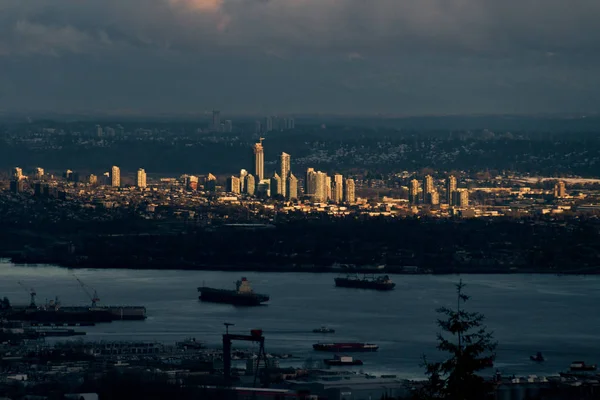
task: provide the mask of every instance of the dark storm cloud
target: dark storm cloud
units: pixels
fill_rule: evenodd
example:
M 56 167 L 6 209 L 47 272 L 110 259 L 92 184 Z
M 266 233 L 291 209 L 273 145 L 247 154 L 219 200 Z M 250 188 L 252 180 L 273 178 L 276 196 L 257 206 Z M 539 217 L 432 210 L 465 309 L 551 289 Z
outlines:
M 251 46 L 255 48 L 297 48 L 334 51 L 354 48 L 375 51 L 393 51 L 419 49 L 488 52 L 519 50 L 597 50 L 600 36 L 596 18 L 600 15 L 600 2 L 593 0 L 504 0 L 272 0 L 56 0 L 48 1 L 26 0 L 0 0 L 1 43 L 4 53 L 15 53 L 77 51 L 92 51 L 112 45 L 150 45 L 192 50 L 212 46 Z
M 435 110 L 468 110 L 484 104 L 505 109 L 511 95 L 518 96 L 519 88 L 527 87 L 532 100 L 546 100 L 549 91 L 555 95 L 554 109 L 562 107 L 559 96 L 572 100 L 582 99 L 576 107 L 584 107 L 598 86 L 598 79 L 593 72 L 600 53 L 600 31 L 597 27 L 600 5 L 596 0 L 287 0 L 0 0 L 0 85 L 14 89 L 19 81 L 33 82 L 47 88 L 57 81 L 70 93 L 63 104 L 78 104 L 73 98 L 82 97 L 78 88 L 69 88 L 68 71 L 86 76 L 112 76 L 102 86 L 82 78 L 80 84 L 99 94 L 89 104 L 100 108 L 108 95 L 99 95 L 105 91 L 125 91 L 135 82 L 135 88 L 161 86 L 161 95 L 176 96 L 168 89 L 191 90 L 185 101 L 236 103 L 237 108 L 248 109 L 239 98 L 266 96 L 256 101 L 268 108 L 278 103 L 309 110 L 314 103 L 309 99 L 329 95 L 332 100 L 324 106 L 355 109 L 364 108 L 366 103 L 380 107 L 386 103 L 404 101 L 415 110 L 426 110 L 428 104 Z M 285 102 L 269 102 L 265 93 L 282 95 L 281 85 L 299 94 Z M 43 63 L 44 57 L 56 59 L 42 70 L 31 69 L 26 78 L 20 63 Z M 149 102 L 130 90 L 120 98 L 123 103 Z M 452 101 L 435 98 L 434 93 L 452 90 Z M 235 100 L 223 95 L 222 91 L 239 92 Z M 212 99 L 202 93 L 202 88 L 211 93 Z M 155 100 L 152 107 L 160 108 L 160 100 Z M 8 104 L 6 95 L 0 104 Z M 228 78 L 218 78 L 227 71 Z M 356 96 L 353 103 L 345 99 Z M 479 98 L 488 94 L 492 99 Z

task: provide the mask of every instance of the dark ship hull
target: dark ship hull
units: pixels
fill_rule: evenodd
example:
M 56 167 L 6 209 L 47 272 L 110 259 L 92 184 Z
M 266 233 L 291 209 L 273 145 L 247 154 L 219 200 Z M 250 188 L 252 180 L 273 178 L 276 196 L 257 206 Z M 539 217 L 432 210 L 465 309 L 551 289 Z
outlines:
M 98 311 L 107 312 L 111 314 L 113 320 L 143 320 L 147 318 L 146 312 L 146 308 L 142 306 L 100 306 L 92 309 L 94 312 Z
M 369 289 L 384 291 L 393 290 L 396 284 L 391 282 L 380 282 L 363 279 L 339 278 L 335 278 L 335 285 L 338 287 L 356 288 Z
M 231 290 L 217 289 L 205 287 L 199 287 L 198 290 L 200 293 L 199 299 L 202 301 L 229 304 L 241 306 L 258 306 L 265 302 L 269 301 L 269 296 L 255 293 L 240 293 L 235 290 Z
M 25 309 L 23 310 L 13 310 L 5 315 L 6 319 L 10 320 L 31 321 L 39 322 L 66 323 L 87 322 L 91 323 L 110 322 L 115 318 L 107 311 L 75 310 L 61 310 L 63 309 L 53 310 Z

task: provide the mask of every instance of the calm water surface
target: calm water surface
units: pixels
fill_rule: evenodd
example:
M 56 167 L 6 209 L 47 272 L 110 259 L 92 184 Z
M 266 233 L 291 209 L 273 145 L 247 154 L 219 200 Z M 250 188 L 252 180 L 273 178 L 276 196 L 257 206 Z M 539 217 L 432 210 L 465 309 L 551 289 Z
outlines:
M 97 290 L 103 305 L 145 305 L 149 316 L 146 321 L 123 321 L 86 328 L 85 340 L 139 340 L 173 342 L 191 336 L 216 346 L 220 343 L 224 322 L 235 323 L 235 332 L 246 332 L 256 327 L 265 331 L 267 351 L 292 353 L 303 358 L 323 359 L 325 354 L 312 352 L 312 344 L 321 341 L 361 341 L 380 344 L 380 352 L 358 356 L 365 362 L 362 370 L 375 373 L 394 373 L 406 377 L 422 377 L 422 370 L 419 366 L 423 353 L 435 359 L 436 308 L 443 306 L 455 307 L 454 284 L 459 280 L 458 276 L 392 276 L 398 287 L 392 292 L 382 292 L 335 288 L 332 274 L 282 273 L 245 273 L 255 290 L 272 296 L 268 306 L 248 308 L 198 302 L 196 288 L 204 283 L 212 287 L 232 288 L 240 273 L 191 271 L 105 270 L 86 269 L 74 271 L 81 280 Z M 571 361 L 583 360 L 589 363 L 600 362 L 599 317 L 597 311 L 600 300 L 600 277 L 533 275 L 464 275 L 463 279 L 472 298 L 468 303 L 470 310 L 485 313 L 488 327 L 494 332 L 499 344 L 496 365 L 503 373 L 549 375 L 565 370 Z M 8 296 L 15 305 L 28 302 L 28 293 L 17 282 L 36 289 L 39 304 L 58 295 L 63 304 L 86 304 L 90 301 L 70 270 L 51 266 L 16 266 L 7 262 L 0 262 L 0 296 Z M 312 334 L 312 329 L 325 325 L 336 329 L 335 335 Z M 540 365 L 529 361 L 529 355 L 542 351 L 548 361 Z

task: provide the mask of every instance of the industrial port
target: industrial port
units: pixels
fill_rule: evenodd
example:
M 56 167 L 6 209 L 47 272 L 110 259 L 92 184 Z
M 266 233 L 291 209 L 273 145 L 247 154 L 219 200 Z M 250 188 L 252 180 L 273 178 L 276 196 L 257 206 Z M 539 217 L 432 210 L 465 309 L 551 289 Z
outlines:
M 0 353 L 3 372 L 0 376 L 0 389 L 24 381 L 27 388 L 36 388 L 48 381 L 83 380 L 102 392 L 101 376 L 136 376 L 167 383 L 171 388 L 192 387 L 202 391 L 204 398 L 259 399 L 273 398 L 322 399 L 347 399 L 350 393 L 353 399 L 381 398 L 386 396 L 401 399 L 409 398 L 422 383 L 399 374 L 366 372 L 363 368 L 372 368 L 379 354 L 388 352 L 384 343 L 346 341 L 345 332 L 325 326 L 307 326 L 302 335 L 309 340 L 300 352 L 269 351 L 270 332 L 260 328 L 260 318 L 255 318 L 256 329 L 239 328 L 232 322 L 223 322 L 223 331 L 219 332 L 221 344 L 207 343 L 202 336 L 191 336 L 178 341 L 133 339 L 129 340 L 98 340 L 85 334 L 88 330 L 102 324 L 120 323 L 139 327 L 140 333 L 145 330 L 144 320 L 153 317 L 153 310 L 144 306 L 102 306 L 97 291 L 76 278 L 90 302 L 87 306 L 63 306 L 58 298 L 39 304 L 35 290 L 21 285 L 29 294 L 29 304 L 12 306 L 6 297 L 0 304 Z M 594 364 L 574 363 L 562 376 L 548 377 L 529 376 L 521 377 L 504 377 L 492 367 L 483 371 L 495 381 L 498 398 L 518 399 L 517 393 L 537 393 L 557 387 L 567 390 L 585 387 L 597 378 Z M 220 307 L 262 304 L 264 299 L 275 305 L 282 298 L 254 292 L 249 279 L 242 277 L 236 282 L 236 290 L 211 288 L 205 285 L 198 288 L 202 296 L 197 300 L 190 296 L 190 302 L 198 301 L 198 309 Z M 356 279 L 364 283 L 352 284 L 355 289 L 372 289 L 387 292 L 392 283 L 388 276 L 374 277 Z M 258 290 L 269 292 L 268 286 L 260 282 Z M 337 292 L 338 280 L 334 279 L 331 290 Z M 264 312 L 266 308 L 255 310 L 257 316 Z M 207 293 L 218 298 L 201 298 Z M 580 364 L 586 367 L 585 371 L 576 370 Z M 364 292 L 368 297 L 378 293 Z M 223 396 L 224 387 L 228 394 Z

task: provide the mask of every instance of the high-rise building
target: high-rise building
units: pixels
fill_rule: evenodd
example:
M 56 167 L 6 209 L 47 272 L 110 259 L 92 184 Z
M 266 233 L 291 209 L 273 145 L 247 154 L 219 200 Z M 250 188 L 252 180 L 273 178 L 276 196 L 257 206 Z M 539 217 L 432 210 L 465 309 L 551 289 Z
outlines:
M 184 183 L 186 187 L 187 190 L 197 190 L 198 188 L 198 184 L 199 180 L 197 176 L 189 175 L 190 176 L 186 176 L 185 179 Z
M 212 123 L 211 130 L 215 132 L 219 132 L 221 129 L 220 111 L 216 110 L 213 110 L 212 115 Z
M 305 190 L 305 195 L 310 196 L 314 195 L 316 191 L 316 171 L 312 168 L 308 168 L 306 173 L 305 182 L 304 181 L 305 185 L 304 192 Z
M 87 178 L 87 182 L 91 185 L 96 185 L 98 182 L 98 177 L 95 175 L 93 174 L 89 174 Z
M 40 182 L 35 182 L 34 185 L 34 195 L 38 197 L 41 196 L 42 196 L 43 192 L 42 183 Z
M 22 168 L 19 167 L 15 167 L 13 170 L 13 177 L 15 180 L 19 180 L 23 179 L 23 175 Z
M 326 194 L 326 200 L 328 201 L 332 200 L 332 180 L 330 176 L 326 176 L 325 186 Z
M 419 199 L 419 181 L 416 179 L 414 179 L 410 181 L 409 194 L 409 200 L 410 204 L 417 204 Z
M 256 178 L 259 182 L 264 179 L 264 149 L 262 143 L 263 138 L 260 138 L 258 143 L 254 143 L 253 150 L 254 154 L 255 174 Z
M 23 192 L 24 188 L 24 181 L 20 179 L 16 179 L 16 178 L 10 181 L 10 191 L 13 193 L 19 193 Z
M 281 177 L 275 172 L 272 177 L 270 183 L 270 195 L 273 197 L 280 195 L 284 195 L 283 190 L 283 181 Z
M 440 201 L 439 200 L 439 194 L 437 191 L 433 191 L 428 194 L 428 201 L 427 203 L 431 205 L 439 205 Z
M 102 185 L 111 185 L 111 176 L 110 172 L 105 172 L 102 177 Z
M 287 129 L 290 130 L 295 129 L 295 122 L 294 118 L 291 118 L 291 117 L 287 119 Z
M 252 197 L 255 193 L 255 179 L 253 175 L 249 174 L 247 174 L 244 179 L 244 193 L 246 193 Z
M 344 197 L 344 202 L 350 204 L 352 204 L 356 202 L 355 188 L 355 184 L 354 180 L 349 178 L 345 180 Z
M 458 189 L 452 193 L 453 201 L 453 205 L 457 206 L 458 207 L 467 207 L 469 203 L 469 193 L 467 189 Z
M 290 155 L 284 152 L 282 152 L 280 156 L 280 177 L 282 182 L 281 193 L 285 198 L 286 195 L 286 188 L 287 178 L 289 177 L 291 166 Z
M 262 131 L 262 125 L 260 121 L 255 121 L 255 125 L 254 132 L 257 133 L 261 133 Z
M 100 125 L 96 125 L 96 133 L 97 137 L 102 137 L 103 135 L 103 130 L 101 126 Z
M 241 193 L 245 193 L 245 178 L 248 174 L 247 170 L 243 169 L 241 169 L 239 178 L 240 180 L 240 191 Z
M 44 170 L 43 168 L 37 167 L 35 170 L 34 175 L 36 179 L 42 179 L 44 175 Z
M 240 182 L 240 178 L 239 178 L 235 176 L 232 176 L 227 179 L 227 189 L 225 189 L 229 192 L 238 194 L 241 193 Z
M 298 197 L 298 179 L 291 173 L 290 173 L 287 180 L 287 186 L 286 199 L 288 200 L 297 199 Z
M 120 187 L 121 183 L 120 168 L 116 166 L 112 166 L 111 171 L 111 186 L 114 187 Z
M 452 193 L 457 190 L 457 182 L 456 178 L 452 175 L 450 175 L 447 180 L 446 185 L 446 199 L 449 205 L 453 205 Z
M 557 198 L 562 198 L 566 197 L 566 185 L 564 181 L 560 181 L 556 183 L 554 187 L 554 197 Z
M 271 116 L 269 116 L 265 118 L 264 127 L 264 132 L 271 132 L 273 129 L 273 119 L 275 119 Z
M 63 174 L 63 178 L 68 181 L 71 181 L 72 179 L 73 171 L 69 169 L 67 169 Z
M 423 202 L 428 204 L 430 195 L 434 190 L 433 180 L 432 176 L 428 175 L 426 175 L 423 180 Z
M 333 202 L 338 203 L 338 204 L 343 202 L 344 187 L 343 189 L 344 183 L 343 176 L 340 174 L 335 174 L 334 177 L 333 181 L 332 194 L 332 198 Z
M 315 180 L 316 185 L 314 194 L 313 198 L 315 202 L 326 202 L 328 198 L 327 181 L 327 174 L 317 170 Z
M 147 175 L 144 169 L 140 168 L 137 172 L 137 177 L 136 184 L 138 188 L 146 188 L 147 186 L 147 181 L 146 183 L 147 177 Z
M 212 192 L 216 191 L 216 185 L 217 181 L 216 176 L 212 175 L 214 174 L 209 173 L 206 178 L 205 183 L 205 190 L 208 191 Z
M 270 197 L 271 195 L 271 191 L 270 187 L 271 181 L 270 179 L 263 179 L 258 182 L 255 192 L 257 196 L 262 197 Z
M 230 133 L 234 130 L 233 129 L 232 120 L 226 120 L 224 126 L 224 131 Z

